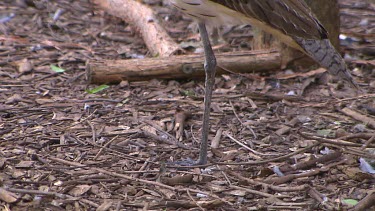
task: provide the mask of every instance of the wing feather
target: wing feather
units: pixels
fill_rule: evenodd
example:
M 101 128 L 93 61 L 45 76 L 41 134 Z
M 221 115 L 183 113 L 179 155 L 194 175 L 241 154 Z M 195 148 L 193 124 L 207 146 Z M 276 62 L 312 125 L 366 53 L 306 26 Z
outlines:
M 216 21 L 223 24 L 238 23 L 248 23 L 258 27 L 269 33 L 273 34 L 283 42 L 290 46 L 300 50 L 307 54 L 321 65 L 329 70 L 332 75 L 337 75 L 347 81 L 354 87 L 358 88 L 358 86 L 351 76 L 343 59 L 329 41 L 327 32 L 310 10 L 303 0 L 170 0 L 179 8 L 184 11 L 188 11 L 188 14 L 197 19 L 205 21 L 209 23 Z
M 306 39 L 325 39 L 328 37 L 327 32 L 311 12 L 309 8 L 304 1 L 298 0 L 210 0 L 213 2 L 220 4 L 245 15 L 251 18 L 254 18 L 274 28 L 291 37 L 298 37 Z

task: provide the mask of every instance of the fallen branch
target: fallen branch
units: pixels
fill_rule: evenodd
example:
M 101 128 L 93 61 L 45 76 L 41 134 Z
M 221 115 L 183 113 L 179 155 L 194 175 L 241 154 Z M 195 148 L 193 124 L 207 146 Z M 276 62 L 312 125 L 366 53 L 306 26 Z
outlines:
M 158 56 L 165 57 L 172 55 L 181 50 L 178 44 L 174 42 L 172 38 L 168 34 L 163 27 L 160 26 L 158 22 L 159 22 L 152 9 L 136 1 L 132 0 L 92 0 L 92 2 L 110 14 L 117 17 L 122 18 L 126 22 L 130 24 L 139 32 L 143 39 L 147 47 L 150 51 L 152 55 Z
M 190 55 L 186 56 L 175 56 L 167 58 L 152 58 L 142 59 L 120 60 L 112 60 L 92 61 L 87 64 L 87 76 L 89 80 L 89 83 L 98 84 L 118 83 L 124 80 L 135 81 L 155 79 L 174 79 L 191 78 L 204 76 L 204 71 L 203 67 L 204 59 L 202 55 Z M 216 55 L 218 63 L 218 74 L 225 72 L 223 68 L 228 69 L 234 72 L 238 72 L 242 73 L 247 72 L 262 72 L 269 70 L 281 69 L 281 60 L 280 55 L 277 51 L 264 50 L 260 51 L 235 52 L 218 54 Z
M 330 144 L 338 148 L 341 148 L 341 146 L 354 147 L 362 147 L 363 145 L 364 144 L 355 143 L 343 140 L 341 139 L 343 138 L 337 139 L 329 139 L 321 137 L 319 137 L 313 134 L 304 132 L 299 132 L 299 133 L 303 138 L 311 140 L 315 140 L 321 143 Z M 373 144 L 371 144 L 367 146 L 370 147 L 375 147 Z
M 349 108 L 344 108 L 340 110 L 340 111 L 348 116 L 349 116 L 353 118 L 358 121 L 360 121 L 372 128 L 375 128 L 375 119 L 372 118 L 362 114 L 356 111 Z
M 354 207 L 354 211 L 359 211 L 368 209 L 375 206 L 375 191 L 369 191 L 368 195 L 364 198 Z

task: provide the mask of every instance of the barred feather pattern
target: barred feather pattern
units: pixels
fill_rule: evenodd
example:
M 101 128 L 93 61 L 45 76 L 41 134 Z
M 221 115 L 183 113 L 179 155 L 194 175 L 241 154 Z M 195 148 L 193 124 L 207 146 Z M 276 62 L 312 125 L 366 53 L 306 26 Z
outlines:
M 307 55 L 308 55 L 322 66 L 326 68 L 331 75 L 337 76 L 349 83 L 353 88 L 359 89 L 359 87 L 349 72 L 347 67 L 343 59 L 328 39 L 317 40 L 305 39 L 300 38 L 296 37 L 295 39 L 305 50 Z
M 231 9 L 246 15 L 246 16 L 253 17 L 270 26 L 284 33 L 284 34 L 307 38 L 313 39 L 320 38 L 327 38 L 327 32 L 311 12 L 309 8 L 303 0 L 212 0 L 212 2 L 223 5 Z
M 229 24 L 233 25 L 238 24 L 250 24 L 260 28 L 267 32 L 272 34 L 286 44 L 302 51 L 312 58 L 322 66 L 328 69 L 329 73 L 340 77 L 354 87 L 358 89 L 358 86 L 351 76 L 343 59 L 329 41 L 327 32 L 317 19 L 303 0 L 170 0 L 174 6 L 181 10 L 195 19 L 211 24 L 222 25 Z

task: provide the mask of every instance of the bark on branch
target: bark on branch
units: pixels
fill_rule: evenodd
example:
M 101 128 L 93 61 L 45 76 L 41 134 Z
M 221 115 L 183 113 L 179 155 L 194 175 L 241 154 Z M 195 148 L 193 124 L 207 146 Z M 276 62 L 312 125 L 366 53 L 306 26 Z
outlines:
M 110 14 L 117 17 L 122 18 L 126 22 L 130 24 L 139 32 L 143 39 L 147 47 L 150 51 L 153 56 L 157 56 L 166 57 L 172 55 L 181 50 L 177 43 L 174 42 L 167 33 L 164 28 L 159 25 L 158 20 L 154 13 L 152 9 L 134 0 L 92 0 L 92 2 Z
M 124 80 L 132 81 L 136 81 L 154 79 L 176 79 L 200 77 L 204 75 L 204 71 L 203 67 L 204 59 L 203 55 L 189 55 L 185 56 L 174 56 L 167 58 L 150 58 L 142 59 L 120 60 L 111 60 L 91 61 L 87 66 L 87 75 L 90 83 L 99 84 L 119 83 Z M 225 72 L 224 68 L 233 72 L 237 72 L 241 73 L 248 72 L 259 72 L 280 69 L 281 65 L 281 58 L 279 52 L 271 50 L 264 50 L 260 51 L 235 52 L 218 54 L 216 55 L 218 63 L 218 74 Z

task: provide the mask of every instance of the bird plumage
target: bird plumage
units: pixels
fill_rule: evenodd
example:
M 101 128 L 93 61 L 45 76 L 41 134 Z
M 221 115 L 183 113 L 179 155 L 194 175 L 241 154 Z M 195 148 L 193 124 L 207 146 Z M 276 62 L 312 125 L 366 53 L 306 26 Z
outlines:
M 327 32 L 310 10 L 303 0 L 170 0 L 173 5 L 192 17 L 211 25 L 225 25 L 250 24 L 272 34 L 286 44 L 305 53 L 327 69 L 333 75 L 337 75 L 357 88 L 358 86 L 348 71 L 345 62 L 329 41 Z
M 222 5 L 246 15 L 246 16 L 253 17 L 270 26 L 283 32 L 284 34 L 301 37 L 308 39 L 316 39 L 327 38 L 327 33 L 316 18 L 313 16 L 304 1 L 286 0 L 213 0 L 211 1 Z

